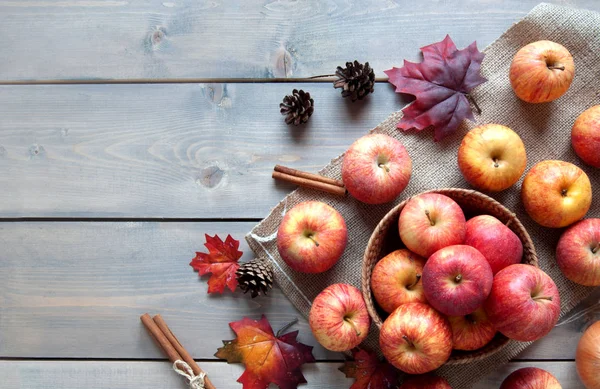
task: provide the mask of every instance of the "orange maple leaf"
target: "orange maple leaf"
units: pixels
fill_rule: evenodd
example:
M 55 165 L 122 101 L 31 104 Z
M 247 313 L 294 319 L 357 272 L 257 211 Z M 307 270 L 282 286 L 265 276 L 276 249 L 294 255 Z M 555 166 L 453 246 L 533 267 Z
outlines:
M 240 241 L 233 239 L 229 234 L 224 242 L 216 235 L 212 237 L 205 233 L 206 242 L 204 246 L 208 249 L 209 253 L 196 252 L 196 257 L 192 259 L 190 265 L 202 275 L 209 273 L 212 274 L 208 281 L 208 293 L 223 293 L 226 286 L 233 292 L 238 284 L 235 273 L 239 267 L 238 261 L 243 253 L 237 249 Z
M 228 363 L 244 363 L 247 370 L 236 380 L 243 385 L 243 389 L 266 389 L 271 382 L 283 389 L 295 389 L 301 383 L 307 383 L 301 371 L 301 367 L 304 363 L 315 362 L 312 352 L 312 347 L 296 341 L 297 331 L 275 336 L 271 326 L 264 315 L 258 321 L 247 318 L 229 324 L 238 337 L 230 341 L 223 341 L 224 347 L 219 348 L 215 356 L 219 358 L 226 359 Z M 286 327 L 278 332 L 284 331 Z

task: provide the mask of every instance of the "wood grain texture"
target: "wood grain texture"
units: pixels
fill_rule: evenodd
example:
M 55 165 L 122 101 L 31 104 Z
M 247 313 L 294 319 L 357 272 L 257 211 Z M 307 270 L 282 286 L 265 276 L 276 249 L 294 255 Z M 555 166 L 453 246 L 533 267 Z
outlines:
M 279 164 L 315 172 L 345 150 L 355 140 L 402 106 L 403 101 L 388 84 L 377 85 L 375 93 L 362 103 L 353 104 L 340 96 L 331 84 L 259 84 L 200 84 L 0 86 L 0 217 L 137 217 L 202 218 L 261 218 L 295 186 L 273 180 L 271 175 L 274 165 Z M 315 97 L 316 111 L 306 126 L 287 126 L 279 112 L 279 102 L 295 88 L 305 88 Z
M 260 0 L 255 1 L 187 0 L 131 2 L 125 1 L 65 1 L 61 0 L 23 1 L 0 0 L 0 37 L 0 52 L 5 53 L 0 75 L 1 82 L 43 80 L 89 80 L 142 79 L 146 80 L 236 78 L 279 78 L 302 77 L 333 73 L 337 65 L 356 59 L 370 62 L 378 76 L 383 76 L 383 71 L 401 63 L 402 59 L 418 60 L 420 47 L 442 39 L 448 33 L 461 48 L 476 40 L 481 49 L 486 46 L 538 4 L 540 0 L 517 0 L 497 1 L 461 0 L 452 2 L 395 0 L 386 1 L 372 0 L 359 1 L 331 0 L 324 1 Z M 600 4 L 595 0 L 550 0 L 549 2 L 600 11 Z
M 162 358 L 161 354 L 139 321 L 139 316 L 145 312 L 161 314 L 194 358 L 212 358 L 222 340 L 234 338 L 227 324 L 245 317 L 259 318 L 264 312 L 276 330 L 300 315 L 277 288 L 265 298 L 250 299 L 248 295 L 227 293 L 220 295 L 206 295 L 206 278 L 199 279 L 188 264 L 196 251 L 204 251 L 204 233 L 215 234 L 225 237 L 228 232 L 240 240 L 254 223 L 125 223 L 35 222 L 7 223 L 0 223 L 0 345 L 0 357 L 105 358 Z M 591 323 L 600 319 L 599 291 L 566 318 L 564 323 L 519 358 L 552 359 L 573 359 L 576 345 L 583 330 Z M 317 344 L 306 321 L 300 317 L 300 322 L 293 328 L 300 330 L 300 341 L 315 346 L 314 353 L 318 359 L 341 359 L 341 354 L 327 352 Z M 242 240 L 243 261 L 251 258 L 251 252 Z
M 184 388 L 183 379 L 175 374 L 167 362 L 137 362 L 121 361 L 117 362 L 57 361 L 5 361 L 0 364 L 0 375 L 6 388 L 17 389 L 43 388 L 48 389 L 89 389 L 170 388 Z M 505 364 L 492 374 L 476 384 L 473 389 L 481 389 L 498 388 L 506 376 L 518 368 L 534 366 L 547 370 L 557 378 L 564 389 L 585 389 L 577 375 L 574 362 L 540 362 L 531 363 L 518 362 Z M 341 363 L 320 363 L 304 365 L 302 371 L 308 383 L 299 387 L 315 388 L 348 389 L 353 381 L 347 378 L 337 369 Z M 241 389 L 242 385 L 235 381 L 243 372 L 243 366 L 239 364 L 229 365 L 223 362 L 210 362 L 202 361 L 202 365 L 218 389 Z

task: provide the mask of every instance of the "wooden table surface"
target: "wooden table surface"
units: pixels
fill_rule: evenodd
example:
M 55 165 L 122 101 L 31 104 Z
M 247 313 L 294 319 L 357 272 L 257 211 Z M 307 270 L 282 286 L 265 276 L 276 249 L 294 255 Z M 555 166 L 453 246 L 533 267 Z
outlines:
M 337 65 L 356 59 L 369 62 L 383 80 L 383 70 L 419 57 L 419 47 L 442 39 L 448 32 L 460 48 L 476 39 L 481 50 L 537 5 L 535 0 L 481 1 L 395 1 L 179 0 L 125 1 L 1 0 L 0 11 L 0 203 L 0 388 L 55 389 L 181 388 L 185 387 L 138 321 L 143 312 L 161 313 L 219 389 L 242 387 L 235 381 L 244 369 L 241 365 L 228 365 L 213 358 L 222 340 L 234 338 L 227 324 L 246 316 L 257 318 L 264 312 L 276 329 L 300 315 L 276 287 L 267 298 L 252 299 L 240 293 L 208 296 L 206 283 L 187 265 L 197 249 L 203 251 L 204 233 L 232 236 L 243 241 L 244 261 L 253 257 L 242 238 L 293 186 L 273 182 L 269 174 L 277 162 L 313 172 L 346 149 L 357 138 L 406 103 L 382 80 L 364 103 L 350 104 L 327 82 L 310 82 L 307 77 L 332 73 Z M 509 372 L 521 366 L 538 366 L 554 373 L 565 388 L 581 388 L 573 361 L 576 344 L 585 325 L 600 318 L 599 291 L 564 319 L 549 335 L 475 386 L 479 389 L 496 387 Z M 313 346 L 318 363 L 303 367 L 310 388 L 348 388 L 352 382 L 337 371 L 342 355 L 325 351 L 313 338 L 305 319 L 299 319 L 300 340 Z M 316 112 L 304 129 L 286 127 L 277 105 L 294 87 L 310 91 L 316 102 Z M 600 11 L 600 3 L 594 0 L 568 0 L 555 2 Z

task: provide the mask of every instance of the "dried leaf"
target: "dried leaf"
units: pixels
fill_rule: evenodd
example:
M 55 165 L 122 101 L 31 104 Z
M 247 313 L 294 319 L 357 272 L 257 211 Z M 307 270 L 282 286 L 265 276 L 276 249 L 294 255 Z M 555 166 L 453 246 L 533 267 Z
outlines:
M 243 385 L 243 389 L 266 389 L 271 382 L 283 389 L 295 389 L 301 383 L 307 383 L 301 371 L 301 367 L 304 363 L 315 362 L 312 352 L 312 346 L 308 346 L 297 341 L 296 338 L 298 331 L 291 332 L 280 336 L 275 336 L 270 325 L 264 314 L 259 321 L 247 318 L 228 324 L 237 335 L 236 339 L 229 341 L 223 341 L 225 347 L 219 348 L 215 356 L 219 358 L 226 359 L 228 363 L 243 363 L 246 369 L 237 381 Z
M 238 261 L 243 253 L 238 250 L 239 242 L 228 235 L 224 243 L 216 234 L 213 238 L 206 234 L 205 237 L 206 241 L 205 246 L 209 252 L 207 253 L 196 252 L 196 257 L 192 259 L 190 264 L 201 276 L 211 272 L 211 276 L 208 281 L 208 293 L 223 293 L 226 286 L 233 292 L 237 285 L 236 272 L 239 267 Z
M 353 361 L 346 361 L 344 365 L 338 369 L 349 378 L 356 378 L 350 389 L 386 389 L 398 387 L 398 373 L 396 369 L 385 360 L 380 361 L 376 354 L 362 350 L 357 351 L 353 349 Z
M 474 120 L 468 95 L 471 90 L 487 80 L 480 75 L 480 67 L 484 54 L 478 51 L 475 41 L 462 51 L 457 49 L 451 38 L 447 35 L 444 40 L 421 48 L 424 59 L 422 63 L 413 63 L 405 60 L 403 68 L 395 68 L 385 71 L 389 78 L 389 82 L 396 86 L 396 92 L 415 95 L 415 101 L 403 109 L 404 116 L 396 127 L 405 130 L 413 128 L 422 130 L 430 126 L 435 128 L 435 142 L 454 132 L 465 118 Z

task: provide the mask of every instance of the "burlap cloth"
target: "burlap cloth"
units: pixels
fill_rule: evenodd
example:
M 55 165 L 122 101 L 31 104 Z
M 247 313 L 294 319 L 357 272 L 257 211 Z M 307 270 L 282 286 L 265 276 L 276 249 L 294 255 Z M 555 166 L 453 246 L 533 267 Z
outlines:
M 476 116 L 477 123 L 464 121 L 455 134 L 438 143 L 433 143 L 433 131 L 403 133 L 395 128 L 402 112 L 393 113 L 372 131 L 387 134 L 401 141 L 406 147 L 413 161 L 413 172 L 409 185 L 394 203 L 377 206 L 362 204 L 351 197 L 343 198 L 307 189 L 298 189 L 290 194 L 271 211 L 270 215 L 255 227 L 245 238 L 257 256 L 270 258 L 274 262 L 276 282 L 299 311 L 307 318 L 313 298 L 328 285 L 340 282 L 352 284 L 360 288 L 361 263 L 368 240 L 377 223 L 393 206 L 407 197 L 429 189 L 448 187 L 470 188 L 457 167 L 457 151 L 464 134 L 476 125 L 486 123 L 499 123 L 510 127 L 520 135 L 526 147 L 528 162 L 527 170 L 540 160 L 555 159 L 569 161 L 583 168 L 588 175 L 594 188 L 600 188 L 600 171 L 583 164 L 573 152 L 570 142 L 570 130 L 576 117 L 587 108 L 600 103 L 600 13 L 543 4 L 533 9 L 524 19 L 514 25 L 486 49 L 481 72 L 489 80 L 471 93 L 483 112 Z M 300 274 L 290 269 L 281 259 L 277 250 L 275 236 L 283 214 L 296 204 L 307 200 L 318 200 L 328 203 L 342 214 L 348 226 L 348 244 L 343 256 L 331 270 L 317 275 Z M 528 43 L 545 39 L 563 44 L 574 57 L 576 69 L 574 81 L 566 94 L 554 102 L 543 104 L 526 104 L 513 95 L 508 76 L 510 63 L 517 50 Z M 561 295 L 561 317 L 591 293 L 592 289 L 576 285 L 563 277 L 555 262 L 554 251 L 562 230 L 545 228 L 538 225 L 526 214 L 520 200 L 521 181 L 509 189 L 492 196 L 516 213 L 531 235 L 540 259 L 540 266 L 555 280 Z M 514 357 L 530 344 L 512 341 L 509 345 L 489 358 L 465 365 L 444 366 L 436 372 L 447 378 L 454 389 L 466 389 L 500 365 Z M 341 155 L 320 171 L 325 176 L 341 179 Z M 600 217 L 600 199 L 595 198 L 587 217 Z M 364 345 L 377 348 L 378 331 L 373 328 Z M 379 89 L 393 86 L 379 83 Z

